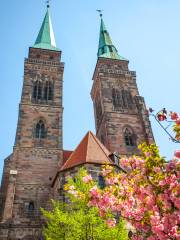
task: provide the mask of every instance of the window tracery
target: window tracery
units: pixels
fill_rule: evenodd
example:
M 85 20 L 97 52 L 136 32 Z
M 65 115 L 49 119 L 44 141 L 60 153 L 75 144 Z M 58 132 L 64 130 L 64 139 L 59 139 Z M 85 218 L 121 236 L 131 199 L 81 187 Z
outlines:
M 43 103 L 47 104 L 49 102 L 53 100 L 54 88 L 52 81 L 48 80 L 43 74 L 40 78 L 39 76 L 40 80 L 36 80 L 33 84 L 32 97 L 32 102 L 37 103 Z
M 41 140 L 39 139 L 44 139 L 46 136 L 46 131 L 44 122 L 42 120 L 38 120 L 40 121 L 36 124 L 35 131 L 35 138 Z
M 120 90 L 113 88 L 112 91 L 112 99 L 113 105 L 115 110 L 124 109 L 133 109 L 134 101 L 133 103 L 133 98 L 130 91 L 128 90 Z

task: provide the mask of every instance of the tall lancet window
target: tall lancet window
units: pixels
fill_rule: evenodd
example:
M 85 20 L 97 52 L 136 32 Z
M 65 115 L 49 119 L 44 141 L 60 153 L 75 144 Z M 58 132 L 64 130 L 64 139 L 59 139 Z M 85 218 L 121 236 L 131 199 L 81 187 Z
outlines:
M 123 108 L 123 104 L 121 91 L 113 88 L 112 91 L 112 95 L 113 105 L 115 109 L 122 108 Z
M 33 101 L 36 101 L 34 102 L 41 100 L 42 96 L 42 83 L 38 80 L 34 82 L 33 89 L 33 94 L 32 98 L 33 96 Z
M 44 90 L 44 100 L 47 101 L 53 100 L 53 85 L 50 81 L 46 81 L 45 83 Z
M 124 132 L 124 138 L 126 146 L 128 146 L 132 147 L 136 146 L 136 143 L 134 135 L 131 129 L 127 128 L 126 128 Z
M 30 202 L 28 206 L 28 214 L 31 215 L 33 214 L 35 207 L 34 206 L 34 202 Z
M 38 139 L 44 139 L 46 136 L 46 131 L 44 122 L 42 120 L 38 120 L 40 121 L 36 124 L 35 131 L 35 138 Z

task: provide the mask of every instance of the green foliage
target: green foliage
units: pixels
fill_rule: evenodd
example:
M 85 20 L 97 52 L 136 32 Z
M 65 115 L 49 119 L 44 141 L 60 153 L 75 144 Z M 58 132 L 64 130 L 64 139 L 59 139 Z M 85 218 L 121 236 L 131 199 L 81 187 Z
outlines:
M 83 182 L 83 177 L 87 175 L 87 170 L 81 169 L 79 173 L 75 179 L 69 179 L 68 183 L 65 188 L 67 196 L 70 200 L 68 204 L 62 203 L 63 202 L 52 201 L 53 206 L 53 210 L 50 212 L 42 210 L 44 216 L 47 220 L 47 224 L 44 228 L 44 234 L 47 240 L 54 240 L 58 239 L 67 240 L 128 240 L 127 231 L 125 227 L 125 223 L 123 220 L 119 220 L 119 223 L 114 227 L 108 227 L 105 221 L 99 216 L 97 208 L 88 206 L 89 198 L 89 189 L 96 184 L 92 181 L 88 184 Z M 73 195 L 71 189 L 75 189 L 74 190 Z

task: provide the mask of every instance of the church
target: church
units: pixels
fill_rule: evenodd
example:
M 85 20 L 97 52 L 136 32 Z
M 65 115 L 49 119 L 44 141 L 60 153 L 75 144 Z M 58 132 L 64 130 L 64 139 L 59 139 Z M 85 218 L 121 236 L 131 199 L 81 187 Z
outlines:
M 19 112 L 16 135 L 13 151 L 4 161 L 4 166 L 0 192 L 0 240 L 42 239 L 42 228 L 43 220 L 40 210 L 41 207 L 48 209 L 49 205 L 49 200 L 53 198 L 63 200 L 63 186 L 69 176 L 74 176 L 83 165 L 101 184 L 103 180 L 100 174 L 101 166 L 106 163 L 116 167 L 120 166 L 121 156 L 126 155 L 131 155 L 138 152 L 137 147 L 139 143 L 144 142 L 149 144 L 154 142 L 153 135 L 144 99 L 139 93 L 136 81 L 136 72 L 128 69 L 129 61 L 120 55 L 113 43 L 105 24 L 101 13 L 99 44 L 97 55 L 96 66 L 93 74 L 91 96 L 93 102 L 96 133 L 87 132 L 84 137 L 75 150 L 63 150 L 63 82 L 64 64 L 61 60 L 61 51 L 56 45 L 50 13 L 50 8 L 47 4 L 47 10 L 40 30 L 34 45 L 29 48 L 28 56 L 24 62 L 24 75 L 21 99 L 19 106 Z

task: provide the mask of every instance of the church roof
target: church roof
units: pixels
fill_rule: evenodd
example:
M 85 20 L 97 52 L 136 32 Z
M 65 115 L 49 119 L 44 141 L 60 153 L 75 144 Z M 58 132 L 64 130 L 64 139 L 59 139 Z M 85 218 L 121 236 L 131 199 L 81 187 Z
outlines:
M 107 163 L 109 164 L 113 164 L 112 160 L 109 157 L 110 153 L 111 154 L 106 148 L 97 138 L 93 133 L 89 131 L 82 140 L 78 146 L 75 150 L 70 156 L 60 170 L 62 171 L 68 169 L 82 164 L 89 163 L 103 164 Z
M 51 20 L 49 6 L 47 6 L 47 11 L 45 16 L 43 22 L 36 40 L 34 45 L 33 46 L 34 48 L 49 49 L 47 50 L 59 51 L 59 50 L 56 46 L 55 38 L 53 29 Z
M 122 60 L 126 60 L 125 58 L 119 55 L 117 50 L 115 46 L 113 44 L 110 36 L 108 31 L 107 30 L 101 13 L 101 19 L 100 32 L 99 41 L 98 54 L 97 52 L 98 57 L 104 58 L 108 58 Z
M 74 151 L 68 150 L 63 150 L 63 164 L 64 164 L 73 152 Z M 61 166 L 62 166 L 62 165 L 61 164 Z

